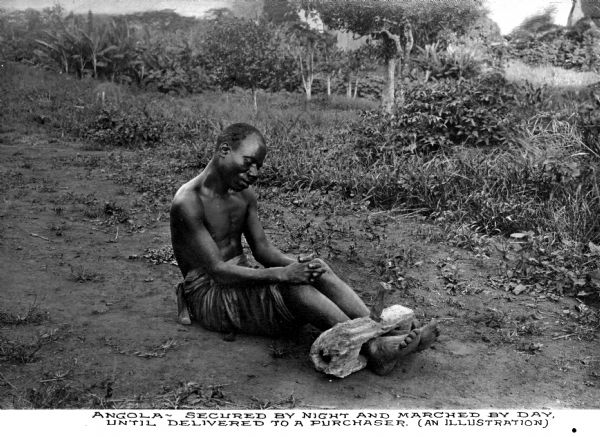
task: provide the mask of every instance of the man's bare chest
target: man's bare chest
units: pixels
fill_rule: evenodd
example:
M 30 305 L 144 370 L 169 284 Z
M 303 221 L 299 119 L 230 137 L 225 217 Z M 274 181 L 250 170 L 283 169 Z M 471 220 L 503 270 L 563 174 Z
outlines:
M 205 225 L 213 237 L 217 240 L 240 235 L 243 230 L 246 218 L 248 204 L 238 194 L 224 198 L 217 197 L 202 199 L 204 210 Z

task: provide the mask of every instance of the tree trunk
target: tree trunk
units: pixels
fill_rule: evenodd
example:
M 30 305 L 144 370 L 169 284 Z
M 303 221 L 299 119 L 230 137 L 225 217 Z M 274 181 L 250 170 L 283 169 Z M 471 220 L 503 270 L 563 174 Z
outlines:
M 257 113 L 258 111 L 257 100 L 257 96 L 258 90 L 255 88 L 253 88 L 252 91 L 253 100 L 253 104 L 254 112 Z
M 312 50 L 311 50 L 307 59 L 307 79 L 306 84 L 307 82 L 306 95 L 306 100 L 309 101 L 312 99 L 312 85 L 314 78 L 314 54 Z
M 300 71 L 302 82 L 303 87 L 305 91 L 307 101 L 311 100 L 312 96 L 312 85 L 314 78 L 313 59 L 312 54 L 307 55 L 306 64 L 306 74 L 304 70 L 302 57 L 298 54 L 298 60 L 300 68 Z
M 404 106 L 405 98 L 405 87 L 404 82 L 405 81 L 402 80 L 398 81 L 398 89 L 396 90 L 395 101 L 396 106 L 401 108 Z
M 389 57 L 387 61 L 387 65 L 385 79 L 385 83 L 382 92 L 382 108 L 386 113 L 390 114 L 393 112 L 395 95 L 395 73 L 397 61 L 397 57 Z
M 93 53 L 92 56 L 93 75 L 93 79 L 97 79 L 97 58 L 95 53 Z
M 307 101 L 311 100 L 312 96 L 312 85 L 314 78 L 312 74 L 313 73 L 308 73 L 305 78 L 303 74 L 302 78 L 303 88 L 304 88 Z
M 577 22 L 583 18 L 584 18 L 584 14 L 582 8 L 581 1 L 579 0 L 572 0 L 572 7 L 569 14 L 567 23 L 567 27 L 573 27 Z
M 382 109 L 387 113 L 392 113 L 395 105 L 395 72 L 398 63 L 403 61 L 407 62 L 413 45 L 412 25 L 406 19 L 402 26 L 402 35 L 396 35 L 385 29 L 377 33 L 383 39 L 386 47 L 387 57 L 386 62 L 387 64 L 385 82 L 382 94 Z M 401 98 L 404 96 L 401 90 Z M 401 81 L 399 86 L 403 87 Z M 401 72 L 398 76 L 402 77 Z
M 347 86 L 346 95 L 349 100 L 352 96 L 352 81 L 350 77 L 349 77 L 347 81 Z
M 357 95 L 357 94 L 359 79 L 357 76 L 355 83 L 355 85 L 353 93 L 353 99 L 356 99 Z
M 331 74 L 327 74 L 326 80 L 327 88 L 327 95 L 329 99 L 331 96 Z

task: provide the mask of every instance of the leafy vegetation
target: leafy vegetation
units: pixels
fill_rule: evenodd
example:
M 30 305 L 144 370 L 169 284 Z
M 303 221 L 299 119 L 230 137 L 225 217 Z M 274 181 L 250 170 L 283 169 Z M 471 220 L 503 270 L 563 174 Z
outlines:
M 387 116 L 375 109 L 386 82 L 373 67 L 381 57 L 371 45 L 347 54 L 335 48 L 330 37 L 313 34 L 286 9 L 271 5 L 268 14 L 256 20 L 240 20 L 221 10 L 208 20 L 183 19 L 163 14 L 122 19 L 64 16 L 58 9 L 22 15 L 18 23 L 3 21 L 3 32 L 14 32 L 7 50 L 14 60 L 26 55 L 23 46 L 45 51 L 33 60 L 54 65 L 64 73 L 74 71 L 82 80 L 51 74 L 9 63 L 3 68 L 4 86 L 21 94 L 6 93 L 5 120 L 26 118 L 64 134 L 84 138 L 99 147 L 110 149 L 117 179 L 151 196 L 165 209 L 179 178 L 189 177 L 209 159 L 213 141 L 223 126 L 236 120 L 256 124 L 269 138 L 270 155 L 265 166 L 260 187 L 268 197 L 271 189 L 306 199 L 322 196 L 347 201 L 364 208 L 398 208 L 417 212 L 441 223 L 459 223 L 476 233 L 505 236 L 527 233 L 543 266 L 548 252 L 570 250 L 577 264 L 560 267 L 574 273 L 571 283 L 583 288 L 585 273 L 597 265 L 587 259 L 600 240 L 600 194 L 598 190 L 600 102 L 597 89 L 588 82 L 561 88 L 559 81 L 550 86 L 519 79 L 530 74 L 530 70 L 516 75 L 502 72 L 503 49 L 492 49 L 498 36 L 465 26 L 477 13 L 445 30 L 424 22 L 415 34 L 416 50 L 402 82 L 404 103 Z M 330 9 L 326 2 L 317 5 L 327 23 L 365 33 L 387 10 L 356 8 L 375 17 Z M 524 24 L 509 42 L 508 52 L 528 53 L 517 46 L 520 40 L 543 41 L 566 30 L 549 25 L 544 17 Z M 124 86 L 116 99 L 100 102 L 94 77 L 140 85 L 159 94 Z M 138 163 L 126 162 L 117 155 L 120 148 L 136 148 L 142 150 Z M 315 90 L 325 96 L 301 107 L 300 84 L 309 98 Z M 404 11 L 417 23 L 423 11 L 418 7 Z M 142 31 L 130 33 L 134 20 L 143 20 Z M 24 29 L 39 29 L 34 39 L 25 36 Z M 568 31 L 586 40 L 593 32 Z
M 550 8 L 541 14 L 531 17 L 514 30 L 509 36 L 508 55 L 512 58 L 519 59 L 530 65 L 553 65 L 568 69 L 573 69 L 583 71 L 597 71 L 600 59 L 600 32 L 591 20 L 582 20 L 571 29 L 553 24 L 553 15 L 554 11 Z
M 347 53 L 335 45 L 333 35 L 318 35 L 297 21 L 290 3 L 266 0 L 268 13 L 245 21 L 218 9 L 206 20 L 186 19 L 166 12 L 117 18 L 29 12 L 3 24 L 3 56 L 16 61 L 0 62 L 0 142 L 10 143 L 15 161 L 2 175 L 8 198 L 23 201 L 33 192 L 36 212 L 43 196 L 54 199 L 44 207 L 54 223 L 45 228 L 53 238 L 31 235 L 54 243 L 62 236 L 68 244 L 86 224 L 95 229 L 90 251 L 101 249 L 93 266 L 67 257 L 58 261 L 67 286 L 91 293 L 118 280 L 111 276 L 113 249 L 101 256 L 102 247 L 126 247 L 127 262 L 176 265 L 171 247 L 150 229 L 165 225 L 174 189 L 197 174 L 212 156 L 217 135 L 227 124 L 243 121 L 257 126 L 266 136 L 269 150 L 257 189 L 261 216 L 270 237 L 283 251 L 314 252 L 366 277 L 357 288 L 369 306 L 384 305 L 364 284 L 374 278 L 389 283 L 397 297 L 420 309 L 419 317 L 452 320 L 451 334 L 530 354 L 564 350 L 557 340 L 595 341 L 600 323 L 597 306 L 600 295 L 600 131 L 600 101 L 596 73 L 511 61 L 514 38 L 507 43 L 486 23 L 433 31 L 427 38 L 424 29 L 415 29 L 415 47 L 398 69 L 404 100 L 389 114 L 382 113 L 378 102 L 386 85 L 382 72 L 382 45 L 373 43 Z M 56 361 L 64 350 L 102 349 L 127 359 L 158 359 L 177 352 L 180 345 L 166 335 L 139 347 L 123 347 L 131 341 L 102 337 L 93 344 L 91 328 L 52 349 L 45 344 L 58 338 L 55 330 L 29 337 L 49 316 L 33 304 L 23 312 L 0 311 L 0 361 L 14 369 L 59 366 L 36 385 L 30 380 L 26 391 L 8 374 L 0 381 L 13 395 L 13 405 L 41 408 L 175 406 L 235 406 L 218 387 L 195 384 L 165 387 L 159 396 L 124 398 L 130 388 L 118 387 L 115 374 L 90 386 L 89 374 Z M 61 182 L 75 174 L 92 184 L 107 178 L 100 186 L 109 201 L 88 193 L 87 182 L 78 193 Z M 160 286 L 172 279 L 167 270 L 153 267 L 130 279 Z M 18 138 L 28 138 L 27 147 L 57 143 L 58 156 L 20 154 Z M 107 296 L 90 310 L 96 316 L 130 307 Z M 296 350 L 277 343 L 269 351 L 273 359 L 296 359 Z M 260 408 L 281 406 L 267 400 L 251 399 Z M 154 294 L 150 286 L 142 286 L 144 297 Z M 128 235 L 144 245 L 131 246 Z M 280 404 L 295 406 L 293 396 Z M 64 145 L 63 137 L 77 140 Z

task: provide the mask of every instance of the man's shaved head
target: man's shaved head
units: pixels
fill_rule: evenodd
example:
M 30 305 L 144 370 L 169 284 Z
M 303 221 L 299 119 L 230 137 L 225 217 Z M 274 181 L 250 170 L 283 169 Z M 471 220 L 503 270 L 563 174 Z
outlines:
M 241 142 L 248 137 L 252 135 L 255 135 L 263 146 L 266 146 L 266 142 L 260 131 L 255 127 L 245 123 L 237 123 L 230 125 L 218 136 L 216 145 L 218 150 L 219 146 L 225 143 L 229 145 L 232 150 L 236 150 Z

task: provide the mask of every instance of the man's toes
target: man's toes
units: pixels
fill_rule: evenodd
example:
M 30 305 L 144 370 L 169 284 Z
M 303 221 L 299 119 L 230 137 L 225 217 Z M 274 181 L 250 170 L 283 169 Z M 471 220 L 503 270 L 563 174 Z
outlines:
M 410 343 L 417 339 L 419 332 L 415 330 L 412 330 L 406 337 L 407 342 Z
M 421 328 L 421 340 L 417 351 L 421 351 L 430 347 L 437 339 L 440 334 L 440 330 L 435 319 L 428 324 Z

